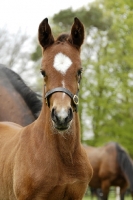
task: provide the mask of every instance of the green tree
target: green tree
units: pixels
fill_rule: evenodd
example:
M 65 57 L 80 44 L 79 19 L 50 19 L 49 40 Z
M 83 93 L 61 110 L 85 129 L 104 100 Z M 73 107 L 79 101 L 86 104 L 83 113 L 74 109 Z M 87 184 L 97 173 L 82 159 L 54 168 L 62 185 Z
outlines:
M 90 70 L 87 76 L 91 77 L 87 84 L 86 83 L 89 93 L 86 99 L 86 104 L 88 101 L 88 110 L 87 108 L 88 116 L 92 116 L 92 128 L 94 135 L 93 140 L 88 142 L 89 144 L 100 145 L 107 141 L 112 140 L 116 141 L 126 147 L 133 156 L 132 144 L 133 138 L 132 131 L 133 133 L 132 120 L 133 122 L 132 110 L 133 101 L 132 84 L 132 75 L 133 70 L 132 63 L 132 53 L 133 41 L 132 37 L 133 17 L 132 7 L 129 6 L 131 1 L 124 3 L 126 2 L 121 0 L 116 2 L 110 1 L 111 2 L 103 1 L 99 3 L 102 7 L 103 12 L 109 14 L 112 18 L 112 23 L 109 29 L 103 32 L 98 30 L 93 35 L 93 40 L 92 44 L 94 52 L 96 52 L 95 59 L 91 56 L 91 59 L 86 60 L 87 68 Z M 87 51 L 90 51 L 89 47 Z

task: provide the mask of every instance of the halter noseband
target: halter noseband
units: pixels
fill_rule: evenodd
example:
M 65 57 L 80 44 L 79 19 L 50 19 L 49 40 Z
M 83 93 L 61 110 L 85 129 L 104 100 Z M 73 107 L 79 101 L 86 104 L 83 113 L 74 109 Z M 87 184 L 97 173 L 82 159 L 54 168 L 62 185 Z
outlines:
M 49 100 L 48 99 L 50 96 L 51 95 L 54 93 L 58 92 L 62 92 L 67 94 L 72 100 L 74 104 L 75 109 L 73 110 L 77 112 L 78 108 L 79 99 L 76 93 L 74 96 L 68 89 L 62 87 L 58 87 L 53 89 L 52 89 L 45 94 L 45 97 L 47 105 L 50 106 L 49 104 Z

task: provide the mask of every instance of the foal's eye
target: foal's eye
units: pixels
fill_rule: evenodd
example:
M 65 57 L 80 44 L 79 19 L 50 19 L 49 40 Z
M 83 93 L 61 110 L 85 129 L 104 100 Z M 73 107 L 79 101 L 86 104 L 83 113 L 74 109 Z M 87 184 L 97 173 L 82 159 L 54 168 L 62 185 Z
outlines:
M 79 69 L 77 73 L 78 81 L 79 82 L 80 82 L 82 71 L 82 69 L 83 68 Z
M 45 71 L 41 70 L 40 71 L 44 78 L 46 75 Z
M 83 69 L 84 68 L 80 68 L 77 73 L 78 76 L 81 76 Z

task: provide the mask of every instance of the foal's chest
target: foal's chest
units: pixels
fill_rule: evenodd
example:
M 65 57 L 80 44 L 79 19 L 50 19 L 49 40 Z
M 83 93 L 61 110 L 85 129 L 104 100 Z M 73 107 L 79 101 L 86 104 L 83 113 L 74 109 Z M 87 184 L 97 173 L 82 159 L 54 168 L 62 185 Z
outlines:
M 40 195 L 38 192 L 37 197 L 35 197 L 35 200 L 38 199 L 38 196 L 42 196 L 43 198 L 41 199 L 50 200 L 67 200 L 74 199 L 72 200 L 82 199 L 83 196 L 87 188 L 88 184 L 87 183 L 79 182 L 81 181 L 76 181 L 70 184 L 58 185 L 57 185 L 53 187 L 52 186 L 48 188 L 47 189 L 45 194 L 45 188 L 44 186 L 44 190 L 40 191 Z

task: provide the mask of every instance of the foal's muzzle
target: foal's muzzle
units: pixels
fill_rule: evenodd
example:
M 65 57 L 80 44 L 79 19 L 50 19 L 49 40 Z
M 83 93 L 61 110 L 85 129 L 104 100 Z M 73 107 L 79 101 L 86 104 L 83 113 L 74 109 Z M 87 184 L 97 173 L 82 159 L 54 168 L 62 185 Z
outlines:
M 68 129 L 70 125 L 70 123 L 73 117 L 73 113 L 71 108 L 67 109 L 69 110 L 67 111 L 64 110 L 64 116 L 60 115 L 60 112 L 57 112 L 55 108 L 53 108 L 51 113 L 51 117 L 54 124 L 54 127 L 57 129 L 62 131 Z
M 72 102 L 72 108 L 71 107 L 67 107 L 67 109 L 64 105 L 64 108 L 61 108 L 57 110 L 57 108 L 53 107 L 51 112 L 51 116 L 53 123 L 54 127 L 59 130 L 64 130 L 68 129 L 71 123 L 73 116 L 73 111 L 75 111 L 77 112 L 78 102 L 78 97 L 77 95 L 73 95 L 68 89 L 62 87 L 58 87 L 56 88 L 55 88 L 47 92 L 45 95 L 46 102 L 49 107 L 50 107 L 50 103 L 49 98 L 52 94 L 58 92 L 62 92 L 66 94 L 71 98 Z M 73 108 L 73 110 L 71 109 Z

